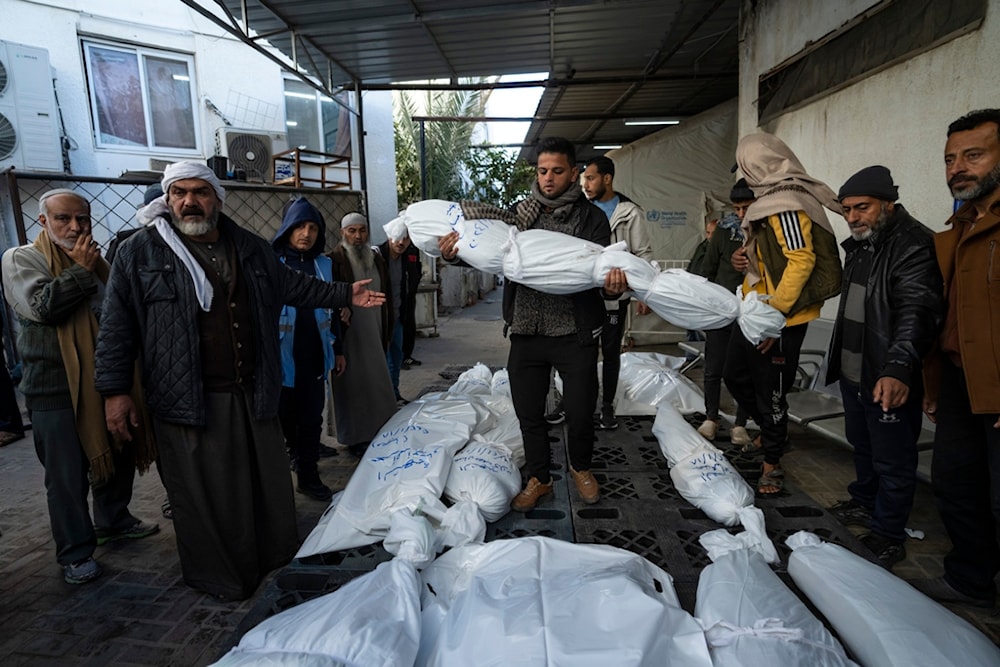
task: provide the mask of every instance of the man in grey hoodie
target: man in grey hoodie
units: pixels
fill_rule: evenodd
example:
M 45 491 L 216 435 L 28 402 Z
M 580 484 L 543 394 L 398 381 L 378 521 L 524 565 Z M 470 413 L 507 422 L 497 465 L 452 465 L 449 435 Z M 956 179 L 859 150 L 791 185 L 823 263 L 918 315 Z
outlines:
M 641 207 L 624 195 L 614 190 L 613 183 L 615 168 L 613 161 L 602 155 L 589 161 L 582 175 L 582 188 L 589 201 L 604 211 L 609 220 L 611 231 L 611 244 L 625 240 L 629 252 L 649 261 L 654 258 L 645 226 L 644 213 Z M 602 403 L 599 428 L 609 430 L 618 426 L 613 407 L 619 377 L 621 347 L 630 298 L 624 297 L 605 301 L 606 317 L 601 336 L 602 359 Z M 643 315 L 650 312 L 648 307 L 640 301 L 636 313 Z

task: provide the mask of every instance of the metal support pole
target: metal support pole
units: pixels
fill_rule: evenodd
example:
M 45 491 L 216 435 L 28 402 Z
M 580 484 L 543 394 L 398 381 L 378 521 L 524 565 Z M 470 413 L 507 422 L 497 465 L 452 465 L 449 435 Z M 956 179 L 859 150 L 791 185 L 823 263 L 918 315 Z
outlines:
M 426 149 L 426 125 L 424 120 L 419 120 L 420 136 L 419 157 L 420 167 L 421 189 L 421 200 L 425 200 L 428 198 L 427 187 L 427 177 L 426 170 L 427 166 Z

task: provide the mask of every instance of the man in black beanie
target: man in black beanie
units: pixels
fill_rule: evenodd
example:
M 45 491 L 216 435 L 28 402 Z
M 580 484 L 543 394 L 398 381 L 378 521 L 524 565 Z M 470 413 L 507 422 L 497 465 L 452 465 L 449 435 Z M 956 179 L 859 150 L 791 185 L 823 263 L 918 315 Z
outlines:
M 827 383 L 839 381 L 844 404 L 846 435 L 853 448 L 857 479 L 848 486 L 850 498 L 829 508 L 836 518 L 847 525 L 863 525 L 871 530 L 860 539 L 887 569 L 905 557 L 906 526 L 916 489 L 917 443 L 922 424 L 922 360 L 931 347 L 943 317 L 942 283 L 935 257 L 933 233 L 897 203 L 898 190 L 887 167 L 876 165 L 860 170 L 846 181 L 837 194 L 852 236 L 841 244 L 846 251 L 841 298 L 828 353 Z

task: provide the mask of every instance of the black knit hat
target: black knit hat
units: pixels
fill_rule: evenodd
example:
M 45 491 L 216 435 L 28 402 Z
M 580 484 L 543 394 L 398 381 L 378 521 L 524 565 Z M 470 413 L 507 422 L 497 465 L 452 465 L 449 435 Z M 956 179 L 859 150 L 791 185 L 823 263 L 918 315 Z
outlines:
M 740 178 L 734 185 L 730 194 L 730 201 L 735 202 L 752 201 L 756 198 L 754 193 L 748 185 L 745 178 Z
M 883 201 L 894 202 L 898 199 L 898 188 L 894 183 L 889 169 L 880 165 L 874 165 L 860 170 L 845 182 L 838 193 L 838 200 L 842 200 L 847 197 L 858 196 L 869 196 Z

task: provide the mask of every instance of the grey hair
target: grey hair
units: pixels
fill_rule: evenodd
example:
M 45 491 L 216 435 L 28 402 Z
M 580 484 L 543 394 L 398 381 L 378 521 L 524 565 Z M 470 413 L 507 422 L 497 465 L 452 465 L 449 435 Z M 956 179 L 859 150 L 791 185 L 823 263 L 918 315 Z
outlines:
M 53 196 L 69 195 L 73 196 L 85 203 L 89 212 L 91 207 L 90 202 L 82 195 L 77 191 L 66 188 L 56 188 L 43 193 L 39 199 L 39 215 L 48 215 L 47 210 L 47 200 Z

